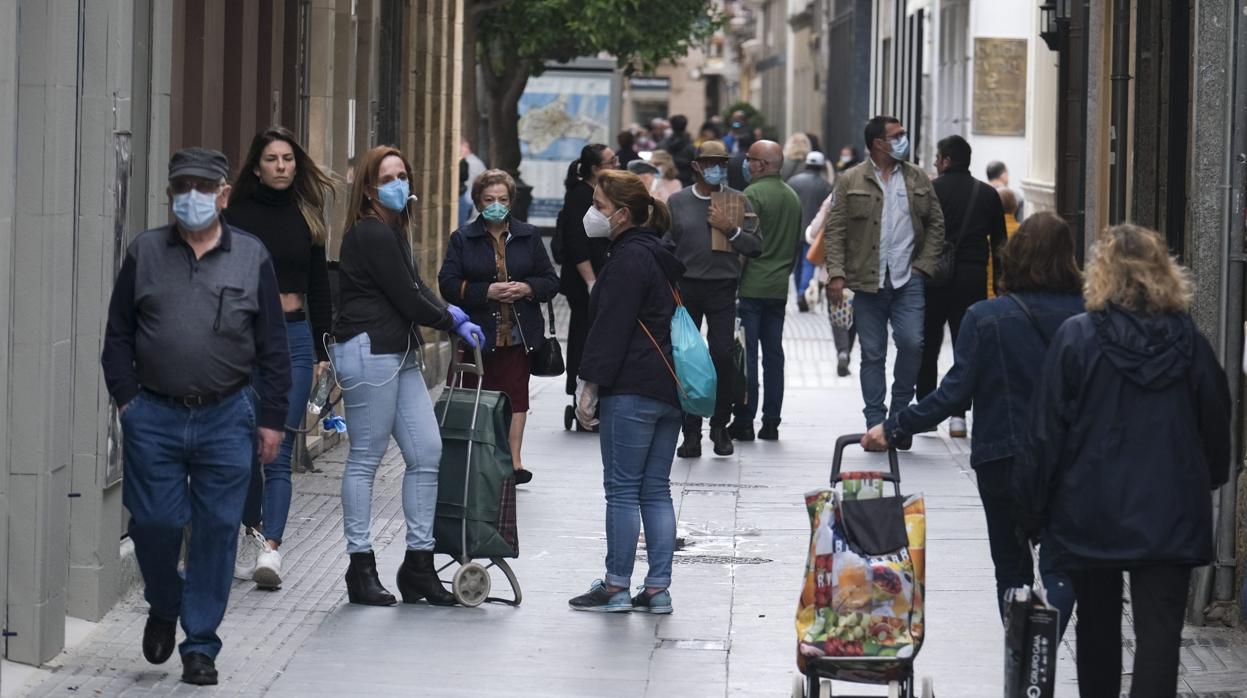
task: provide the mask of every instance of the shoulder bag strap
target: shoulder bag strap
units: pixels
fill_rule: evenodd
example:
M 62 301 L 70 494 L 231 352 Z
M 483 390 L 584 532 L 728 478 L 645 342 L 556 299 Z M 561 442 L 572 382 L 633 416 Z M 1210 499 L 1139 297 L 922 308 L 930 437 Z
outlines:
M 687 398 L 687 394 L 671 364 L 667 359 L 656 340 L 643 321 L 638 316 L 637 321 L 655 348 L 658 354 L 668 369 L 671 376 L 676 384 L 677 388 L 684 397 Z M 668 280 L 668 285 L 679 308 L 682 304 L 682 301 L 678 293 Z
M 963 237 L 973 212 L 976 200 L 980 191 L 980 183 L 976 180 L 972 178 L 972 193 L 963 216 L 963 218 L 959 227 L 958 236 L 953 242 L 954 246 L 959 246 L 960 242 Z
M 552 337 L 556 336 L 555 317 L 552 300 L 546 302 L 549 322 L 548 328 L 550 336 Z
M 1039 323 L 1026 303 L 1017 294 L 1009 293 L 1005 295 L 1009 298 L 1021 309 L 1040 336 L 1045 347 L 1049 346 L 1051 339 Z

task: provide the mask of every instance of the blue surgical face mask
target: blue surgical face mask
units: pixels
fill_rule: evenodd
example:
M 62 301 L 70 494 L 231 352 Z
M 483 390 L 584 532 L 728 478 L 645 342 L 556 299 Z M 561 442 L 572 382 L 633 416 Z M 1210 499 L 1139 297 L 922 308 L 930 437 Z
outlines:
M 505 219 L 509 214 L 509 207 L 499 202 L 493 202 L 484 208 L 481 212 L 482 217 L 486 220 L 492 222 L 499 222 Z
M 746 183 L 750 183 L 752 180 L 752 175 L 748 159 L 742 160 L 742 175 L 743 179 Z
M 715 186 L 719 186 L 724 180 L 727 174 L 725 168 L 721 165 L 714 165 L 714 166 L 704 169 L 702 173 L 703 178 L 708 185 Z
M 898 161 L 902 161 L 906 160 L 909 153 L 909 140 L 907 134 L 898 137 L 889 141 L 890 145 L 892 158 Z
M 194 232 L 201 231 L 211 226 L 218 216 L 216 205 L 217 193 L 203 193 L 192 189 L 185 193 L 174 195 L 172 204 L 173 212 L 178 222 L 185 228 Z
M 396 179 L 378 187 L 378 199 L 383 206 L 394 212 L 401 212 L 406 208 L 410 192 L 410 186 L 408 181 L 403 179 Z

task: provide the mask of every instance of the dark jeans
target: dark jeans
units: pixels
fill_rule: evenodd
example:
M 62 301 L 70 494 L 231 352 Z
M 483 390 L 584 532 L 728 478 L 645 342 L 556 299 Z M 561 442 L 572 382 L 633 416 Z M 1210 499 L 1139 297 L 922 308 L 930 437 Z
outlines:
M 786 299 L 740 298 L 737 311 L 746 334 L 746 372 L 748 380 L 748 404 L 735 406 L 735 418 L 743 423 L 752 423 L 757 413 L 759 392 L 758 365 L 759 343 L 761 347 L 764 397 L 762 407 L 762 421 L 764 425 L 780 423 L 784 389 L 784 353 L 782 344 L 785 315 Z
M 180 619 L 187 638 L 179 647 L 182 654 L 198 652 L 215 658 L 222 646 L 216 631 L 226 611 L 235 561 L 237 534 L 255 449 L 256 417 L 248 389 L 208 407 L 186 408 L 144 392 L 130 401 L 121 416 L 125 467 L 123 501 L 131 516 L 129 527 L 152 615 L 168 620 Z M 185 525 L 191 525 L 184 581 L 177 569 Z
M 315 360 L 314 343 L 307 320 L 287 322 L 287 337 L 291 359 L 292 381 L 286 425 L 287 430 L 275 460 L 261 467 L 257 456 L 253 459 L 251 479 L 241 522 L 247 527 L 260 530 L 266 539 L 282 542 L 292 499 L 291 467 L 295 443 L 298 435 L 294 430 L 302 429 L 309 397 Z
M 576 380 L 588 333 L 591 324 L 588 307 L 588 295 L 572 294 L 567 294 L 566 297 L 570 312 L 566 352 L 566 382 L 565 387 L 567 395 L 574 395 L 576 388 Z
M 1120 695 L 1122 646 L 1121 629 L 1123 572 L 1129 571 L 1136 643 L 1131 692 L 1131 698 L 1171 697 L 1176 695 L 1179 669 L 1179 651 L 1191 569 L 1185 566 L 1155 565 L 1141 567 L 1079 570 L 1071 573 L 1079 607 L 1079 621 L 1076 628 L 1078 681 L 1081 696 L 1116 696 Z
M 955 344 L 963 317 L 967 309 L 975 303 L 987 299 L 987 278 L 986 267 L 958 265 L 953 278 L 945 285 L 936 289 L 927 284 L 925 303 L 923 353 L 916 386 L 916 398 L 920 400 L 935 390 L 938 383 L 938 363 L 943 342 L 943 331 L 946 324 L 949 328 L 952 340 Z M 965 417 L 963 412 L 955 416 Z
M 998 605 L 1003 618 L 1005 592 L 1010 589 L 1032 585 L 1034 581 L 1034 567 L 1031 553 L 1017 535 L 1018 526 L 1010 492 L 1010 484 L 1013 458 L 984 462 L 974 468 L 978 488 L 986 519 L 989 543 L 995 574 Z M 1047 569 L 1041 562 L 1041 576 L 1050 603 L 1060 611 L 1060 634 L 1064 634 L 1073 610 L 1075 601 L 1072 583 L 1068 575 L 1059 571 Z
M 726 427 L 732 412 L 735 377 L 733 350 L 736 310 L 736 296 L 738 283 L 735 279 L 719 280 L 686 279 L 681 282 L 681 294 L 686 310 L 700 329 L 704 316 L 708 329 L 708 342 L 710 354 L 716 370 L 717 388 L 715 413 L 710 420 L 710 427 Z M 703 420 L 701 416 L 685 414 L 684 433 L 700 434 Z

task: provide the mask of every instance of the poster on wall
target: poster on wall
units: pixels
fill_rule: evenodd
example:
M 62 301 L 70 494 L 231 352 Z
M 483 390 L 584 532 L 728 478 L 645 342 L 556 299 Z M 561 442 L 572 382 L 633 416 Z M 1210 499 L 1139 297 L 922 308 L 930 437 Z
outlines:
M 550 71 L 530 79 L 520 100 L 518 129 L 522 159 L 520 170 L 523 181 L 533 188 L 528 222 L 540 227 L 553 227 L 563 204 L 565 190 L 563 184 L 570 163 L 578 158 L 583 147 L 591 143 L 612 143 L 610 136 L 614 107 L 615 79 L 612 72 L 564 71 Z
M 979 135 L 1025 136 L 1027 68 L 1027 39 L 975 38 L 972 132 Z

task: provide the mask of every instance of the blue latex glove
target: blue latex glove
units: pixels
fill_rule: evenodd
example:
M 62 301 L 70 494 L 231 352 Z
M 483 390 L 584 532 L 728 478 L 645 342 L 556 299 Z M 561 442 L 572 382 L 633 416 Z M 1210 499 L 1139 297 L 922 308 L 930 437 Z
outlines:
M 462 324 L 469 321 L 469 317 L 468 314 L 456 305 L 448 305 L 448 309 L 454 321 L 454 327 L 458 328 Z
M 469 320 L 465 320 L 455 327 L 454 332 L 466 343 L 471 347 L 475 349 L 481 347 L 484 342 L 484 337 L 483 332 L 479 326 Z

